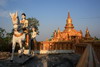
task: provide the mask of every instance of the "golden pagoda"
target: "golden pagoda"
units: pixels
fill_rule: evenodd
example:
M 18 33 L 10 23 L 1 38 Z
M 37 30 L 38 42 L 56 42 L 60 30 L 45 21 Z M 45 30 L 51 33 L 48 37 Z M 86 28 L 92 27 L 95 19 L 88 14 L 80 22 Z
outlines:
M 85 38 L 83 39 L 88 40 L 93 40 L 93 39 L 90 34 L 88 28 L 86 28 Z
M 90 38 L 91 37 L 89 31 L 87 27 L 86 31 L 85 38 Z
M 61 32 L 59 28 L 58 28 L 57 32 L 56 29 L 53 34 L 53 39 L 52 37 L 51 41 L 65 41 L 72 40 L 78 38 L 76 39 L 81 39 L 82 37 L 82 31 L 78 31 L 74 29 L 74 27 L 72 23 L 72 20 L 70 16 L 70 12 L 68 12 L 68 16 L 66 20 L 66 23 L 64 31 Z

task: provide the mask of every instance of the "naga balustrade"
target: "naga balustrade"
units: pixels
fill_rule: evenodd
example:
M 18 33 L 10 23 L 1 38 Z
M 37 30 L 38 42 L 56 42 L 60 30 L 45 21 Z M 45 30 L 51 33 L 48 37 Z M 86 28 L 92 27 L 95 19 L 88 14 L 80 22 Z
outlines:
M 84 51 L 84 52 L 81 57 L 77 65 L 75 66 L 78 67 L 100 67 L 100 63 L 97 58 L 94 50 L 91 45 L 87 45 L 87 46 Z
M 99 42 L 94 42 L 92 45 L 96 54 L 99 61 L 100 63 L 100 42 L 98 43 Z
M 78 43 L 80 44 L 75 44 L 75 52 L 79 54 L 83 54 L 84 51 L 87 45 L 87 43 Z
M 88 44 L 89 44 L 93 47 L 97 57 L 100 62 L 100 42 L 87 42 L 83 43 L 75 44 L 75 52 L 81 55 L 82 55 L 87 45 Z

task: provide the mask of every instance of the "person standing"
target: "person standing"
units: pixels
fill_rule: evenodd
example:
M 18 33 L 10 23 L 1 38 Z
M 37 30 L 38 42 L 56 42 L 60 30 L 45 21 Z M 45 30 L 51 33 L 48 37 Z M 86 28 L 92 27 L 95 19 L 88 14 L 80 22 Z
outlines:
M 31 55 L 31 53 L 33 49 L 36 39 L 37 33 L 35 28 L 33 26 L 32 30 L 30 42 L 29 46 L 29 50 L 28 55 Z

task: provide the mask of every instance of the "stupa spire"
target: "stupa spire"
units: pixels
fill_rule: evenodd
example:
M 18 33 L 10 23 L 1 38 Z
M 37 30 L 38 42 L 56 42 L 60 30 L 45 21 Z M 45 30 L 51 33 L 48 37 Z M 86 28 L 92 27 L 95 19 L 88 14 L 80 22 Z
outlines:
M 86 33 L 89 33 L 88 26 L 86 29 Z
M 89 32 L 88 27 L 86 28 L 86 32 L 85 36 L 86 38 L 90 38 L 91 36 Z
M 70 14 L 70 12 L 68 12 L 68 16 L 66 20 L 67 25 L 68 24 L 72 24 L 72 20 Z
M 70 12 L 68 12 L 68 16 L 66 20 L 66 22 L 65 31 L 69 31 L 69 30 L 74 28 L 73 23 L 72 25 L 72 20 L 70 14 Z
M 68 12 L 68 18 L 72 18 L 70 16 L 70 12 Z

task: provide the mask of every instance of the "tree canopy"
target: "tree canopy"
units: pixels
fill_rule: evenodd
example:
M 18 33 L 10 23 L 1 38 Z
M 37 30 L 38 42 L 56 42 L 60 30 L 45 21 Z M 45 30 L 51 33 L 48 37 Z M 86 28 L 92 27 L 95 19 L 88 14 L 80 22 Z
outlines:
M 39 28 L 38 30 L 39 24 L 39 20 L 36 20 L 38 19 L 31 17 L 33 18 L 29 18 L 27 19 L 29 23 L 29 26 L 30 28 L 33 27 L 35 28 L 37 33 L 39 34 Z
M 1 28 L 0 29 L 0 38 L 3 38 L 6 32 L 5 29 Z

